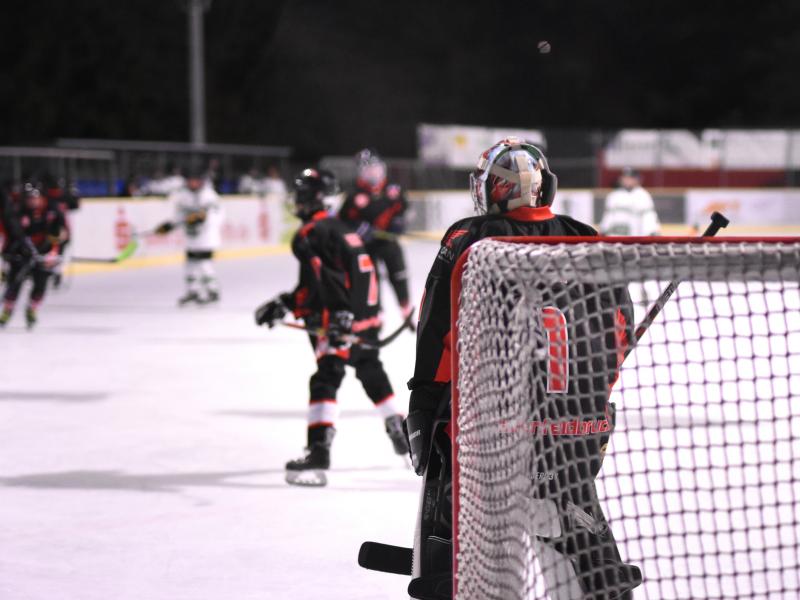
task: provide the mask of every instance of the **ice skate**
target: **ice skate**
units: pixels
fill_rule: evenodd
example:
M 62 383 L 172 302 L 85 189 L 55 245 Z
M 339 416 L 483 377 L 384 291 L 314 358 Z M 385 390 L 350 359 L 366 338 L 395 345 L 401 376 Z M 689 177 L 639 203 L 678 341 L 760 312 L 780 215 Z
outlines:
M 402 426 L 403 420 L 402 416 L 398 414 L 386 418 L 384 422 L 386 432 L 392 443 L 395 453 L 402 456 L 408 455 L 409 451 L 407 440 Z
M 178 300 L 178 305 L 182 307 L 192 303 L 198 304 L 202 304 L 204 303 L 202 299 L 197 292 L 192 291 L 188 292 Z
M 27 307 L 25 313 L 26 325 L 28 330 L 31 330 L 36 324 L 38 319 L 37 316 L 37 311 L 32 307 Z
M 0 327 L 4 327 L 9 321 L 11 319 L 12 313 L 9 309 L 4 309 L 0 315 Z
M 285 479 L 288 484 L 311 487 L 321 487 L 327 485 L 327 477 L 326 472 L 330 466 L 330 448 L 335 432 L 334 427 L 319 427 L 310 429 L 308 433 L 309 443 L 304 457 L 287 462 Z

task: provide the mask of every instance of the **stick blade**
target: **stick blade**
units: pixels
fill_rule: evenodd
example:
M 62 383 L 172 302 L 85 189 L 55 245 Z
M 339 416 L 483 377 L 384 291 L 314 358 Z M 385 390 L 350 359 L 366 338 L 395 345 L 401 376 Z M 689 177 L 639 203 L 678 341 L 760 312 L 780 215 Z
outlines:
M 362 567 L 371 570 L 410 576 L 412 572 L 413 550 L 410 548 L 395 546 L 374 542 L 367 541 L 362 544 L 358 556 L 358 564 Z
M 125 260 L 130 257 L 135 253 L 138 248 L 138 241 L 134 237 L 122 250 L 115 259 L 115 262 L 120 262 Z

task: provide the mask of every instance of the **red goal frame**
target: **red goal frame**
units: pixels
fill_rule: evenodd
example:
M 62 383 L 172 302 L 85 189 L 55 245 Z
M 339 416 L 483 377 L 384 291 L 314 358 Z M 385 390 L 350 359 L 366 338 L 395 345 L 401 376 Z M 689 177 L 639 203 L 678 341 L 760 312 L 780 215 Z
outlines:
M 451 418 L 452 504 L 452 550 L 453 598 L 457 599 L 458 583 L 458 517 L 460 506 L 459 494 L 460 490 L 460 472 L 458 460 L 458 428 L 459 403 L 458 378 L 459 371 L 458 338 L 457 322 L 460 296 L 462 291 L 461 279 L 470 254 L 471 247 L 465 250 L 457 259 L 451 277 L 451 296 L 450 300 L 451 316 Z M 800 237 L 766 237 L 748 236 L 714 237 L 660 236 L 639 237 L 605 236 L 562 236 L 554 237 L 532 236 L 498 236 L 483 239 L 518 244 L 537 244 L 550 245 L 591 243 L 626 244 L 647 244 L 682 243 L 689 244 L 745 244 L 749 243 L 800 244 Z

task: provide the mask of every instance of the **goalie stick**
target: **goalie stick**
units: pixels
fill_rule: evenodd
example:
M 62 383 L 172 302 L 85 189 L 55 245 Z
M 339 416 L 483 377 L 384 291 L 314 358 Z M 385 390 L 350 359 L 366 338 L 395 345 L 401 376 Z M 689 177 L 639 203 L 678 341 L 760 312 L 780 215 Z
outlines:
M 410 328 L 415 311 L 412 309 L 399 327 L 383 339 L 379 339 L 376 343 L 372 343 L 365 340 L 357 335 L 351 334 L 340 337 L 351 344 L 359 345 L 366 349 L 372 349 L 381 348 L 393 342 L 406 328 Z M 297 323 L 281 321 L 280 324 L 287 327 L 308 332 L 318 336 L 324 336 L 327 331 L 323 328 L 313 328 Z
M 409 548 L 368 541 L 362 544 L 359 551 L 358 562 L 359 566 L 367 569 L 396 574 L 410 576 L 412 572 L 413 550 Z
M 623 360 L 635 349 L 639 342 L 676 290 L 681 281 L 677 279 L 670 282 L 666 289 L 662 292 L 648 312 L 646 316 L 636 329 L 633 342 L 625 351 Z M 711 214 L 711 222 L 704 232 L 702 233 L 701 237 L 713 237 L 718 233 L 720 229 L 727 227 L 730 221 L 725 216 L 716 211 Z

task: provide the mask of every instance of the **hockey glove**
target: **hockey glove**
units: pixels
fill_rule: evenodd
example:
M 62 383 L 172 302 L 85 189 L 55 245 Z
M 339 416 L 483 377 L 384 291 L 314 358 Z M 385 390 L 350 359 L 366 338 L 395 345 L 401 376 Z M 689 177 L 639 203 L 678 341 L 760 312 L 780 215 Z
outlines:
M 160 235 L 165 235 L 171 232 L 175 227 L 174 223 L 168 221 L 161 224 L 154 230 L 155 234 Z
M 202 223 L 206 220 L 206 210 L 199 210 L 189 213 L 186 218 L 186 223 L 191 226 L 192 225 L 198 225 Z
M 416 474 L 420 476 L 424 474 L 428 462 L 434 423 L 433 413 L 429 411 L 414 411 L 408 415 L 403 424 L 403 428 L 407 438 L 411 462 Z
M 20 254 L 23 259 L 37 259 L 39 255 L 38 251 L 31 239 L 26 237 L 22 243 L 20 247 Z
M 374 235 L 373 228 L 367 221 L 360 223 L 356 230 L 357 233 L 364 243 L 369 243 L 374 239 Z
M 290 310 L 287 305 L 289 294 L 282 294 L 276 298 L 259 306 L 255 312 L 255 321 L 258 326 L 267 324 L 271 329 L 276 322 L 282 319 Z
M 431 444 L 437 415 L 443 410 L 442 403 L 447 396 L 447 384 L 431 383 L 421 385 L 412 390 L 409 405 L 409 413 L 404 423 L 404 427 L 407 436 L 411 461 L 417 475 L 423 475 L 427 466 L 431 449 Z M 410 381 L 409 386 L 413 385 Z
M 336 348 L 342 348 L 350 345 L 350 341 L 348 338 L 352 332 L 352 328 L 354 317 L 352 312 L 344 310 L 331 312 L 327 333 L 328 341 L 330 346 Z

